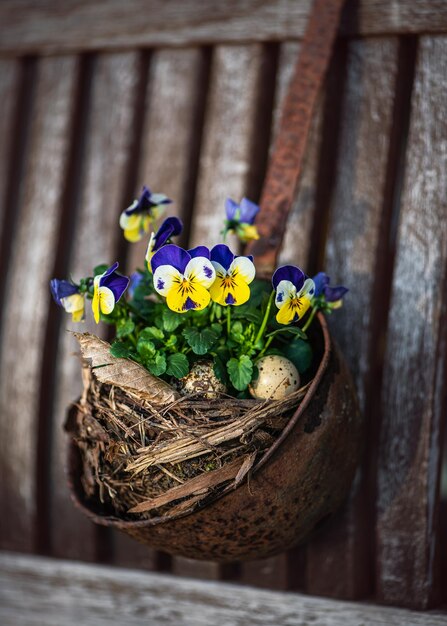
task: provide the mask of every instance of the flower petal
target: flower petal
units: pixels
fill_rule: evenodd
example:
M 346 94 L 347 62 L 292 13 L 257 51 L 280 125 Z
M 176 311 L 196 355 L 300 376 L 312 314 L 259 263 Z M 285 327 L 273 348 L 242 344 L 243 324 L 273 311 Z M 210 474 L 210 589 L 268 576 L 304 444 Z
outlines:
M 76 293 L 69 296 L 67 296 L 61 299 L 61 303 L 63 307 L 67 313 L 72 313 L 72 317 L 73 321 L 81 321 L 84 316 L 84 311 L 85 301 L 84 296 L 78 293 Z
M 74 294 L 78 292 L 78 286 L 69 281 L 65 280 L 52 279 L 50 282 L 50 287 L 52 295 L 55 301 L 59 306 L 63 306 L 61 302 L 62 298 L 65 298 Z
M 205 246 L 198 246 L 194 248 L 187 251 L 190 255 L 192 259 L 193 258 L 200 256 L 210 259 L 210 250 Z
M 170 309 L 179 313 L 184 313 L 190 310 L 202 310 L 210 303 L 210 294 L 208 290 L 198 283 L 194 284 L 188 282 L 184 282 L 179 284 L 177 283 L 172 285 L 167 294 L 167 304 Z
M 322 272 L 320 272 L 312 278 L 315 284 L 315 297 L 316 297 L 320 296 L 323 292 L 324 287 L 329 284 L 329 280 L 330 280 L 326 273 Z
M 296 288 L 298 292 L 301 289 L 304 283 L 305 277 L 306 279 L 304 272 L 296 266 L 287 265 L 279 268 L 275 271 L 272 278 L 272 283 L 275 290 L 278 285 L 282 280 L 286 280 L 291 282 Z
M 248 199 L 244 197 L 240 204 L 241 213 L 240 211 L 240 221 L 251 225 L 254 221 L 256 216 L 260 209 L 258 205 Z
M 253 280 L 255 276 L 256 270 L 254 264 L 250 258 L 243 256 L 239 256 L 234 259 L 228 271 L 228 273 L 235 278 L 240 275 L 247 284 L 250 284 Z
M 164 265 L 170 265 L 178 270 L 183 275 L 188 262 L 191 260 L 190 254 L 185 250 L 173 244 L 169 244 L 164 246 L 157 251 L 152 258 L 151 263 L 152 272 L 155 274 L 157 268 Z
M 99 299 L 99 308 L 102 313 L 107 315 L 111 313 L 114 309 L 116 300 L 113 291 L 107 287 L 101 286 L 98 291 Z
M 153 275 L 154 287 L 159 294 L 165 297 L 174 284 L 178 285 L 182 284 L 183 276 L 178 270 L 170 265 L 164 265 L 157 267 Z
M 216 276 L 215 270 L 210 260 L 204 257 L 195 257 L 189 261 L 185 269 L 184 275 L 186 280 L 194 284 L 199 284 L 206 288 L 210 287 L 214 281 Z
M 326 286 L 324 290 L 325 297 L 327 302 L 336 302 L 340 301 L 349 290 L 345 287 L 341 285 L 333 287 Z
M 236 219 L 236 213 L 239 209 L 239 205 L 234 201 L 230 198 L 227 198 L 225 202 L 226 215 L 228 220 L 231 221 Z
M 126 212 L 132 208 L 130 207 L 122 212 L 120 216 L 119 223 L 121 228 L 127 230 L 132 230 L 138 228 L 141 220 L 141 216 L 137 214 L 129 214 Z
M 151 271 L 151 265 L 150 263 L 153 256 L 155 252 L 154 248 L 155 246 L 155 234 L 156 233 L 152 232 L 149 239 L 148 246 L 146 252 L 145 259 L 147 263 L 149 271 Z
M 277 308 L 281 308 L 290 300 L 296 297 L 296 289 L 293 283 L 287 280 L 282 280 L 278 285 L 276 289 L 275 302 Z
M 96 276 L 94 279 L 94 290 L 92 302 L 92 309 L 95 321 L 98 325 L 100 318 L 100 311 L 99 288 L 99 283 L 101 276 Z
M 287 325 L 293 322 L 297 314 L 296 307 L 293 307 L 292 300 L 288 299 L 278 312 L 276 316 L 276 321 L 281 324 Z
M 301 289 L 298 293 L 298 298 L 307 297 L 308 297 L 309 301 L 310 301 L 313 296 L 314 298 L 315 292 L 315 284 L 313 280 L 309 278 L 305 280 L 305 281 L 302 288 Z
M 124 235 L 125 239 L 131 243 L 134 243 L 140 241 L 143 235 L 139 227 L 138 227 L 134 229 L 125 229 L 124 231 Z
M 167 240 L 174 236 L 180 235 L 183 228 L 183 224 L 179 218 L 175 217 L 170 217 L 165 219 L 158 230 L 154 236 L 155 241 L 154 244 L 154 252 L 160 248 L 165 244 Z
M 227 271 L 228 271 L 235 258 L 233 254 L 228 246 L 224 244 L 218 244 L 213 247 L 211 251 L 211 261 L 217 263 L 223 267 Z
M 121 297 L 126 289 L 129 283 L 129 278 L 119 274 L 115 271 L 118 267 L 120 265 L 116 262 L 101 275 L 99 281 L 99 287 L 106 287 L 112 291 L 115 301 L 118 302 Z
M 210 292 L 212 300 L 223 306 L 231 305 L 238 306 L 243 304 L 249 300 L 250 296 L 250 289 L 247 283 L 240 274 L 234 278 L 228 275 L 223 277 L 219 275 L 214 282 L 210 289 Z

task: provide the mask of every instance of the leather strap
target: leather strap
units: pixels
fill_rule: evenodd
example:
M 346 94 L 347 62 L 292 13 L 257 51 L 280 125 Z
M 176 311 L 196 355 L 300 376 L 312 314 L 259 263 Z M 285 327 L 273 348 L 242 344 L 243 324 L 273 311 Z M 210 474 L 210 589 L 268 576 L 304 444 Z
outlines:
M 256 256 L 257 275 L 261 277 L 270 277 L 275 268 L 286 228 L 287 220 L 294 198 L 301 172 L 306 145 L 318 94 L 328 67 L 337 32 L 342 10 L 345 0 L 314 0 L 299 56 L 284 104 L 278 133 L 264 183 L 260 204 L 261 209 L 256 222 L 261 238 L 248 244 L 246 252 Z

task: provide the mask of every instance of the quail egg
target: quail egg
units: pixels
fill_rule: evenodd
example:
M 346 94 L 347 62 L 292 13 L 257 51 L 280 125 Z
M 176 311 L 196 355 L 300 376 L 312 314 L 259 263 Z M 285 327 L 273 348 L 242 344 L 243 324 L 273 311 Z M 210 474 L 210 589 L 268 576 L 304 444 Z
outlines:
M 300 377 L 297 369 L 293 363 L 285 357 L 278 355 L 270 355 L 261 358 L 256 364 L 259 372 L 257 379 L 252 384 L 249 389 L 252 396 L 258 399 L 281 399 L 291 394 L 300 388 Z
M 191 369 L 188 375 L 184 377 L 177 382 L 177 387 L 181 395 L 186 395 L 195 394 L 208 399 L 216 398 L 221 393 L 226 393 L 227 389 L 224 384 L 219 381 L 215 374 L 212 361 L 201 360 L 195 363 Z

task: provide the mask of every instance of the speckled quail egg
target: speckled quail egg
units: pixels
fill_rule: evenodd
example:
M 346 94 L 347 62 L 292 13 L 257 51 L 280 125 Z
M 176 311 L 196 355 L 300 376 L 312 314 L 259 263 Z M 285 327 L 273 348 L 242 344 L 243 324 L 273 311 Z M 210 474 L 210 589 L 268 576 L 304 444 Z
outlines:
M 219 381 L 215 374 L 212 361 L 201 360 L 195 363 L 188 375 L 178 381 L 177 387 L 181 395 L 197 394 L 204 398 L 211 399 L 216 398 L 221 393 L 226 393 L 227 389 L 224 384 Z
M 291 394 L 300 388 L 300 377 L 297 369 L 293 363 L 285 357 L 278 355 L 270 355 L 261 358 L 256 364 L 258 369 L 259 374 L 256 380 L 252 384 L 249 389 L 252 396 L 258 399 L 281 399 Z

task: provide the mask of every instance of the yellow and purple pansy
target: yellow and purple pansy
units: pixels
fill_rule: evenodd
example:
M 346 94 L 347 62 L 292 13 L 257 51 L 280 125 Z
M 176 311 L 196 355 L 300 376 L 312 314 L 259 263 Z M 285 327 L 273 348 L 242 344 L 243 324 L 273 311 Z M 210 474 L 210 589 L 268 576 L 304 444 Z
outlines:
M 255 276 L 255 268 L 252 256 L 235 256 L 226 244 L 218 244 L 211 249 L 211 261 L 216 273 L 216 278 L 211 287 L 210 292 L 212 300 L 223 306 L 231 305 L 236 306 L 241 305 L 248 301 L 250 297 L 250 289 L 248 285 L 252 282 Z
M 341 285 L 333 287 L 329 285 L 330 281 L 330 277 L 323 272 L 319 272 L 313 279 L 315 286 L 315 291 L 314 298 L 323 295 L 326 301 L 331 309 L 336 309 L 342 307 L 342 299 L 349 289 Z
M 124 231 L 124 235 L 127 240 L 131 242 L 139 241 L 149 230 L 150 223 L 157 219 L 162 214 L 163 206 L 172 202 L 168 197 L 163 194 L 153 193 L 145 185 L 140 196 L 130 206 L 121 213 L 120 220 L 120 226 Z
M 75 322 L 79 322 L 84 319 L 85 307 L 85 296 L 79 292 L 79 287 L 70 281 L 65 280 L 51 279 L 50 284 L 51 291 L 55 302 L 67 312 L 72 314 L 72 320 Z
M 227 199 L 225 204 L 227 220 L 225 230 L 236 234 L 241 241 L 245 243 L 251 240 L 257 240 L 259 237 L 254 221 L 259 210 L 259 206 L 244 197 L 239 204 L 234 201 L 230 198 Z
M 180 235 L 183 228 L 183 223 L 178 217 L 170 217 L 165 219 L 156 232 L 152 232 L 151 235 L 146 253 L 145 259 L 147 263 L 149 271 L 151 271 L 150 261 L 155 252 L 165 245 L 169 243 L 172 237 Z
M 165 297 L 168 307 L 175 312 L 184 313 L 190 310 L 202 310 L 210 303 L 210 294 L 209 290 L 215 279 L 215 271 L 211 263 L 209 250 L 204 246 L 200 246 L 192 250 L 187 251 L 173 244 L 169 244 L 160 248 L 153 256 L 151 260 L 151 267 L 153 274 L 154 288 L 161 295 Z
M 126 289 L 129 283 L 129 278 L 121 275 L 116 272 L 119 264 L 117 262 L 107 269 L 103 274 L 99 275 L 94 278 L 94 288 L 92 304 L 92 309 L 94 317 L 96 323 L 99 323 L 100 317 L 100 313 L 107 315 L 111 313 Z
M 275 297 L 275 304 L 279 310 L 276 316 L 277 322 L 281 324 L 289 324 L 302 318 L 310 306 L 315 293 L 315 285 L 313 280 L 306 277 L 302 270 L 294 266 L 287 265 L 277 269 L 273 275 L 272 282 L 274 288 L 276 292 Z

